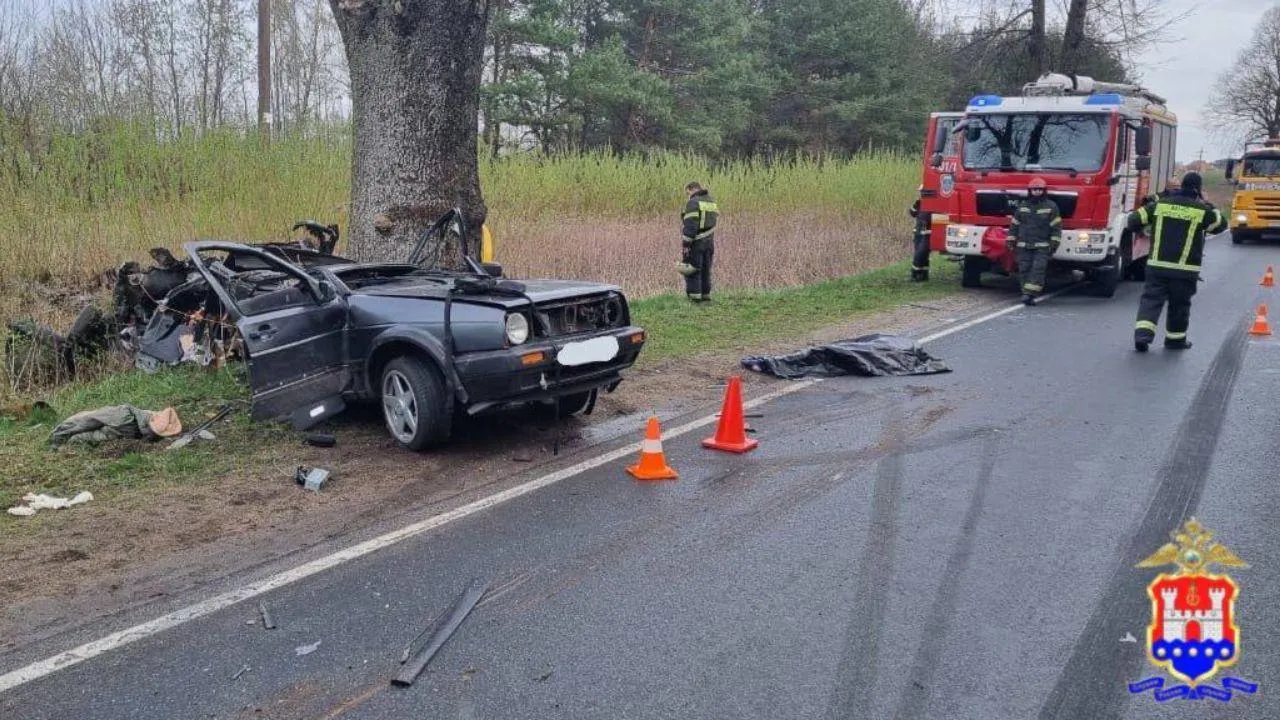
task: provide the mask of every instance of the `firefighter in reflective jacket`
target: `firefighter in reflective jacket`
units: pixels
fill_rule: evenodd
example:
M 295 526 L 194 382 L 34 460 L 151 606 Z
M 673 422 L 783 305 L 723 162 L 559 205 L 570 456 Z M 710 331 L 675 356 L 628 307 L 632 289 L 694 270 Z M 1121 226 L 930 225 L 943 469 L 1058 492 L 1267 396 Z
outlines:
M 1034 304 L 1037 297 L 1044 289 L 1048 262 L 1061 242 L 1061 218 L 1059 209 L 1055 202 L 1047 197 L 1047 185 L 1042 178 L 1034 178 L 1029 182 L 1027 200 L 1019 202 L 1013 213 L 1007 242 L 1010 249 L 1016 249 L 1019 275 L 1022 284 L 1023 302 L 1028 305 Z
M 682 233 L 683 261 L 680 267 L 685 276 L 687 296 L 692 302 L 705 302 L 711 300 L 711 273 L 714 251 L 714 231 L 718 218 L 718 206 L 709 192 L 696 182 L 690 182 L 685 188 L 689 196 L 682 215 Z
M 1192 296 L 1196 293 L 1206 234 L 1215 234 L 1227 229 L 1227 218 L 1201 197 L 1202 179 L 1198 173 L 1190 172 L 1183 177 L 1180 189 L 1162 197 L 1148 199 L 1146 203 L 1128 217 L 1128 228 L 1134 232 L 1150 226 L 1151 247 L 1147 262 L 1145 285 L 1140 301 L 1134 337 L 1135 349 L 1144 353 L 1155 338 L 1161 313 L 1167 302 L 1168 308 L 1164 346 L 1170 349 L 1186 349 L 1192 347 L 1187 337 Z

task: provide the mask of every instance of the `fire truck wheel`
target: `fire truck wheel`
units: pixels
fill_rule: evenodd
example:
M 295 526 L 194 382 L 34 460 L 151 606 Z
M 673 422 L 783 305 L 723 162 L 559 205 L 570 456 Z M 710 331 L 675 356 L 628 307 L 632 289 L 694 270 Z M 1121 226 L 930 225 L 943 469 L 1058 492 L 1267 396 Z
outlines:
M 1243 244 L 1248 237 L 1245 230 L 1233 230 L 1231 233 L 1231 239 L 1233 244 Z
M 989 262 L 985 257 L 969 256 L 965 256 L 962 262 L 962 273 L 961 286 L 967 288 L 974 288 L 981 287 L 981 283 L 982 273 L 989 268 Z
M 1109 298 L 1114 296 L 1122 275 L 1121 263 L 1117 257 L 1110 266 L 1106 266 L 1090 271 L 1088 279 L 1092 282 L 1088 293 L 1095 297 Z

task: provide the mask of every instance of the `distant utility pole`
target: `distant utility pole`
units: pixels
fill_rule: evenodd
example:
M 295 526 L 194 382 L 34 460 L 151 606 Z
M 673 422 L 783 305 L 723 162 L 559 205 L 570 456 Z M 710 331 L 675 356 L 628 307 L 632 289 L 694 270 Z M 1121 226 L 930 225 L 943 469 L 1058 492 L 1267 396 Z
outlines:
M 270 143 L 272 126 L 271 99 L 271 0 L 258 0 L 258 126 L 261 139 L 265 143 Z

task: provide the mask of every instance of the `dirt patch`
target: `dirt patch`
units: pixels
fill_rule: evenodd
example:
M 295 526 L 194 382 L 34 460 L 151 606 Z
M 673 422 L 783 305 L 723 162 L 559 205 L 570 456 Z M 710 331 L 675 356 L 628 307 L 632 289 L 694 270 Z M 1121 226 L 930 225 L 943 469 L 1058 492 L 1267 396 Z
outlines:
M 402 513 L 409 513 L 554 461 L 557 444 L 562 453 L 590 446 L 610 427 L 624 432 L 631 417 L 638 439 L 643 416 L 652 411 L 680 412 L 713 406 L 721 399 L 725 377 L 742 373 L 748 395 L 784 381 L 740 370 L 742 355 L 787 352 L 804 346 L 874 332 L 901 333 L 959 318 L 1000 299 L 983 293 L 964 293 L 919 306 L 908 306 L 816 331 L 798 341 L 766 343 L 725 352 L 653 363 L 631 371 L 616 393 L 602 396 L 592 416 L 557 423 L 533 409 L 462 422 L 449 448 L 424 455 L 401 450 L 383 431 L 376 409 L 354 408 L 327 429 L 338 438 L 335 448 L 314 448 L 293 435 L 217 482 L 166 485 L 132 491 L 116 498 L 21 520 L 22 527 L 7 529 L 0 553 L 7 577 L 0 586 L 0 648 L 14 648 L 115 611 L 162 597 L 192 593 L 214 580 L 240 573 L 325 542 L 365 531 Z M 298 465 L 328 468 L 333 474 L 320 493 L 306 492 L 293 481 Z M 936 422 L 947 410 L 941 409 L 925 422 Z

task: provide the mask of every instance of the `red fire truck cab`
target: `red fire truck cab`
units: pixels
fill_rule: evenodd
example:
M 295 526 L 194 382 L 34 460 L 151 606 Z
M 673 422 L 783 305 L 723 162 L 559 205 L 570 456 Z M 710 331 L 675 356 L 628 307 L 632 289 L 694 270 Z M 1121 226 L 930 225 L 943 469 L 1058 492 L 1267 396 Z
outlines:
M 1091 283 L 1092 295 L 1112 297 L 1121 279 L 1142 279 L 1151 242 L 1141 233 L 1131 233 L 1126 226 L 1127 215 L 1164 184 L 1153 179 L 1169 179 L 1174 169 L 1177 121 L 1162 98 L 1138 86 L 1097 82 L 1087 77 L 1049 74 L 1025 86 L 1020 96 L 981 95 L 973 98 L 948 137 L 934 136 L 930 164 L 939 171 L 937 207 L 932 210 L 931 250 L 961 259 L 964 287 L 979 286 L 983 272 L 1014 273 L 1014 255 L 1004 247 L 1013 207 L 1033 177 L 1044 178 L 1063 218 L 1062 242 L 1052 258 L 1051 270 L 1081 270 Z

